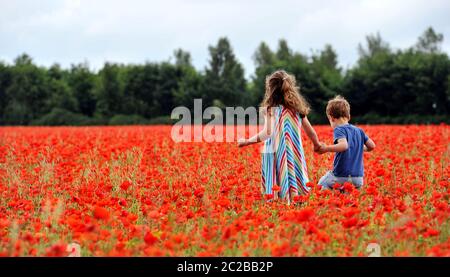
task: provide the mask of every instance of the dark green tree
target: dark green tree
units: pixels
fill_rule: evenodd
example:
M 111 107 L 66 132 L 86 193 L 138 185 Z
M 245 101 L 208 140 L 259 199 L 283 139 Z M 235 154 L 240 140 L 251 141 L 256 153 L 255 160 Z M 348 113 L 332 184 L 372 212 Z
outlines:
M 313 108 L 313 112 L 318 117 L 320 121 L 325 121 L 325 115 L 324 113 L 327 101 L 334 96 L 341 93 L 341 86 L 343 77 L 341 69 L 338 65 L 337 54 L 331 45 L 327 44 L 318 54 L 313 55 L 310 63 L 311 73 L 309 84 L 313 86 L 314 94 L 309 96 L 311 104 L 314 104 Z
M 250 89 L 250 93 L 251 97 L 249 105 L 254 106 L 259 106 L 260 102 L 261 102 L 265 92 L 265 80 L 267 76 L 275 69 L 275 65 L 277 62 L 277 57 L 275 54 L 265 42 L 261 42 L 255 52 L 253 56 L 253 60 L 255 65 L 255 73 L 252 79 L 252 85 Z
M 416 45 L 416 49 L 419 51 L 427 53 L 435 53 L 440 52 L 441 46 L 442 43 L 444 38 L 442 34 L 436 33 L 432 27 L 430 27 L 420 36 Z
M 190 53 L 185 51 L 181 49 L 178 49 L 174 51 L 175 63 L 176 66 L 181 67 L 192 67 L 192 61 Z
M 267 66 L 273 66 L 276 60 L 276 56 L 270 48 L 265 42 L 261 42 L 254 54 L 253 58 L 256 68 L 259 68 Z
M 0 124 L 3 124 L 4 110 L 7 105 L 9 101 L 9 99 L 6 92 L 8 87 L 10 86 L 12 80 L 12 76 L 10 67 L 1 62 L 0 63 Z
M 32 63 L 32 59 L 28 55 L 24 54 L 16 58 L 14 62 L 14 66 L 11 69 L 11 82 L 6 91 L 6 97 L 8 101 L 4 111 L 4 122 L 7 124 L 13 124 L 26 125 L 33 119 L 40 117 L 49 111 L 48 101 L 50 94 L 47 87 L 48 83 L 45 69 L 39 68 Z
M 187 107 L 191 109 L 193 108 L 194 99 L 202 98 L 202 93 L 201 89 L 202 81 L 202 76 L 194 67 L 191 62 L 190 54 L 180 49 L 174 52 L 175 60 L 175 65 L 178 78 L 177 87 L 178 88 L 173 91 L 174 103 L 175 106 L 183 106 Z
M 277 59 L 281 61 L 288 62 L 292 59 L 293 53 L 291 49 L 290 49 L 286 40 L 284 39 L 280 39 L 282 40 L 279 40 L 278 48 L 276 54 Z
M 182 73 L 176 66 L 172 64 L 167 62 L 162 62 L 159 67 L 159 82 L 155 91 L 154 94 L 155 99 L 158 99 L 156 105 L 158 116 L 165 115 L 171 115 L 172 110 L 175 106 L 174 94 L 178 89 L 179 84 L 178 83 L 181 77 Z
M 96 110 L 100 116 L 108 118 L 115 114 L 119 114 L 122 112 L 123 90 L 123 85 L 121 73 L 121 68 L 118 64 L 105 63 L 104 67 L 99 73 L 99 80 L 96 89 L 96 96 L 98 100 Z
M 50 108 L 58 108 L 67 110 L 73 112 L 78 112 L 78 102 L 70 88 L 67 82 L 67 73 L 63 71 L 60 66 L 60 65 L 56 64 L 51 66 L 49 70 L 47 75 L 49 78 L 47 87 L 49 91 L 50 96 L 48 104 Z
M 244 101 L 243 99 L 249 97 L 246 93 L 246 81 L 244 77 L 244 71 L 242 65 L 237 60 L 234 54 L 231 46 L 227 38 L 220 38 L 216 46 L 209 46 L 210 58 L 209 65 L 206 69 L 205 77 L 202 88 L 204 105 L 212 105 L 213 103 L 221 105 L 230 106 L 242 104 Z
M 388 43 L 384 41 L 379 33 L 370 35 L 366 36 L 366 47 L 360 44 L 358 46 L 358 50 L 360 58 L 360 59 L 372 57 L 377 54 L 380 53 L 389 53 L 390 51 L 390 47 Z
M 96 99 L 94 90 L 95 86 L 96 76 L 91 72 L 87 63 L 83 63 L 71 66 L 70 73 L 68 77 L 68 83 L 72 92 L 76 99 L 78 103 L 78 110 L 83 114 L 87 116 L 93 116 L 95 111 L 96 105 Z
M 156 80 L 157 71 L 156 66 L 149 64 L 144 65 L 131 65 L 127 67 L 124 80 L 123 114 L 129 115 L 138 114 L 147 117 L 151 117 L 152 113 L 150 106 L 152 105 L 152 94 L 154 90 L 154 80 Z

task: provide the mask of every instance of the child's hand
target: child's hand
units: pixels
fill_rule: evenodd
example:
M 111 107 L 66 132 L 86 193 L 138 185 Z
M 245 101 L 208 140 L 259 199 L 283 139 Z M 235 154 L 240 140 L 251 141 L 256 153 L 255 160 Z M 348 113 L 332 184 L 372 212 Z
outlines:
M 317 147 L 317 151 L 315 147 L 314 151 L 320 154 L 323 154 L 327 152 L 326 146 L 327 145 L 321 142 L 318 148 Z
M 314 146 L 314 150 L 313 148 L 314 152 L 319 152 L 320 148 L 321 148 L 321 144 L 323 143 L 319 142 L 319 144 L 315 145 Z
M 241 147 L 246 146 L 247 144 L 247 142 L 245 138 L 241 138 L 236 142 L 238 142 L 238 146 Z

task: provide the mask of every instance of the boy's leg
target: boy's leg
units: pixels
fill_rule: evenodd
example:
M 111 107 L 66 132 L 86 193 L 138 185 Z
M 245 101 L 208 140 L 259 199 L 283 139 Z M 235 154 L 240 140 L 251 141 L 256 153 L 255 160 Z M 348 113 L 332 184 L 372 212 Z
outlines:
M 355 188 L 360 189 L 363 185 L 363 177 L 352 177 L 352 182 L 355 187 Z
M 322 189 L 331 189 L 336 182 L 336 178 L 335 177 L 331 171 L 328 171 L 325 175 L 320 178 L 319 182 L 318 182 Z
M 363 184 L 363 177 L 335 177 L 335 181 L 338 183 L 343 184 L 346 182 L 352 183 L 357 189 L 361 188 Z

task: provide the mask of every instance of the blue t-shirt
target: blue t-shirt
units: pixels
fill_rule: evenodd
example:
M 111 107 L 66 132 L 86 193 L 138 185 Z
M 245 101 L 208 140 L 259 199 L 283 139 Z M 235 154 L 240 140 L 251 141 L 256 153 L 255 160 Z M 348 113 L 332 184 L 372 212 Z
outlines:
M 350 124 L 345 124 L 339 126 L 335 128 L 333 132 L 334 140 L 334 144 L 337 144 L 337 140 L 342 138 L 346 138 L 348 145 L 348 149 L 343 152 L 336 152 L 335 154 L 333 166 L 333 174 L 338 177 L 363 177 L 364 175 L 363 159 L 364 145 L 368 138 L 362 129 Z

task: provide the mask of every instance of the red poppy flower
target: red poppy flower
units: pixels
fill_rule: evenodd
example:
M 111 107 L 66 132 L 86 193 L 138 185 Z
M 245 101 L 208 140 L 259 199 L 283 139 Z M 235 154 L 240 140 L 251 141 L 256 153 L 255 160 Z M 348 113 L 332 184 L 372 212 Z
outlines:
M 132 185 L 131 182 L 128 181 L 124 181 L 120 186 L 121 189 L 125 191 L 127 191 L 130 186 Z
M 158 238 L 154 236 L 151 232 L 147 232 L 144 237 L 144 240 L 147 245 L 151 245 L 155 244 L 158 240 Z
M 94 217 L 97 219 L 104 220 L 108 220 L 110 216 L 110 214 L 107 209 L 104 208 L 99 206 L 96 206 L 94 209 L 93 214 L 94 212 Z
M 297 222 L 304 222 L 309 220 L 313 217 L 315 213 L 313 209 L 311 208 L 306 208 L 301 210 L 296 213 L 296 218 Z
M 353 217 L 354 218 L 347 219 L 342 221 L 342 225 L 346 228 L 350 228 L 356 226 L 358 222 L 358 219 Z
M 345 182 L 343 185 L 343 190 L 346 192 L 352 192 L 355 188 L 353 184 L 348 182 Z
M 430 228 L 428 228 L 424 234 L 424 237 L 429 237 L 438 236 L 440 232 L 437 230 Z
M 385 174 L 385 170 L 383 169 L 377 169 L 375 174 L 378 176 L 383 176 Z

